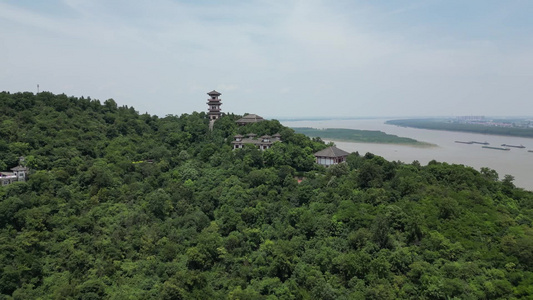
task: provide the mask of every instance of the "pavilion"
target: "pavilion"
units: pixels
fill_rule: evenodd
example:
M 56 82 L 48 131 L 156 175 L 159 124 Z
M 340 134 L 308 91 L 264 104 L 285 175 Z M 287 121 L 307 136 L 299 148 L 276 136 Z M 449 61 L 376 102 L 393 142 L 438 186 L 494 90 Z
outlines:
M 336 147 L 336 146 L 332 146 L 317 152 L 313 155 L 316 157 L 316 163 L 327 167 L 328 166 L 341 163 L 346 161 L 346 157 L 350 154 L 349 153 L 343 150 Z

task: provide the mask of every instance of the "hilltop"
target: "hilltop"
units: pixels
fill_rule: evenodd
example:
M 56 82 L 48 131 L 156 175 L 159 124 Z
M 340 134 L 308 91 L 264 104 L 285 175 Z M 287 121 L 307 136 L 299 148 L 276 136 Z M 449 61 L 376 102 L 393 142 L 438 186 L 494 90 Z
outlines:
M 160 117 L 138 113 L 133 107 L 119 106 L 112 98 L 104 101 L 45 93 L 4 93 L 0 94 L 0 111 L 3 117 L 0 127 L 0 170 L 6 170 L 17 165 L 20 155 L 32 171 L 26 182 L 17 182 L 0 188 L 0 296 L 9 299 L 410 299 L 469 299 L 524 298 L 533 296 L 533 193 L 514 187 L 512 175 L 500 179 L 494 170 L 483 168 L 480 172 L 472 168 L 433 161 L 426 165 L 391 162 L 370 153 L 349 155 L 346 163 L 326 169 L 315 164 L 313 153 L 328 146 L 318 138 L 311 139 L 273 120 L 242 126 L 235 123 L 241 116 L 227 113 L 214 123 L 213 131 L 209 131 L 209 120 L 205 112 Z M 233 135 L 251 133 L 260 135 L 280 133 L 282 142 L 263 152 L 251 145 L 233 151 L 231 144 Z

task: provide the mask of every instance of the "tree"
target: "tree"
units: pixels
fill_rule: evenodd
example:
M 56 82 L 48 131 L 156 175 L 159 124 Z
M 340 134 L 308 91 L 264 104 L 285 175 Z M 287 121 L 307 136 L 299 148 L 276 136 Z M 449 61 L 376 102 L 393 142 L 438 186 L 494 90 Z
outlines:
M 173 208 L 170 196 L 162 189 L 158 189 L 146 196 L 145 205 L 146 209 L 155 216 L 161 219 L 165 217 L 170 215 L 173 210 Z
M 364 162 L 359 170 L 357 178 L 357 182 L 360 187 L 363 188 L 380 187 L 383 182 L 383 175 L 384 177 L 383 169 L 378 165 L 371 161 L 368 160 Z
M 497 172 L 494 170 L 486 167 L 482 167 L 480 170 L 480 172 L 483 176 L 485 178 L 490 181 L 497 181 L 499 176 Z

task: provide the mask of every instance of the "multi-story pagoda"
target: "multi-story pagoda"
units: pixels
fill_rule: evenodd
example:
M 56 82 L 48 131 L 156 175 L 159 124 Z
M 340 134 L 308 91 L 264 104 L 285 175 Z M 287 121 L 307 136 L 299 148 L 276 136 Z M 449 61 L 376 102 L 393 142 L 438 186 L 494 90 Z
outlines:
M 221 99 L 217 98 L 222 94 L 214 90 L 208 93 L 207 93 L 210 97 L 207 102 L 208 106 L 208 115 L 210 120 L 214 120 L 218 119 L 221 115 L 221 110 L 220 106 L 222 105 L 221 100 Z

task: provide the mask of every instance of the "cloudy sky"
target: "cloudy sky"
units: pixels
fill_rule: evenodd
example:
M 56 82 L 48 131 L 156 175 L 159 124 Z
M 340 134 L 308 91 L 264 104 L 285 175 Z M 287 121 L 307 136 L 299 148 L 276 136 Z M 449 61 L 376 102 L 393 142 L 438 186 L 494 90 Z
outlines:
M 221 1 L 209 0 L 48 0 L 0 0 L 0 91 L 36 91 L 38 83 L 41 90 L 103 100 L 112 98 L 120 105 L 132 106 L 139 111 L 161 116 L 206 110 L 206 93 L 214 89 L 222 93 L 223 111 L 241 114 L 247 112 L 269 117 L 301 117 L 324 116 L 348 117 L 389 116 L 495 115 L 500 116 L 533 115 L 533 0 L 422 0 L 418 1 L 294 0 Z

